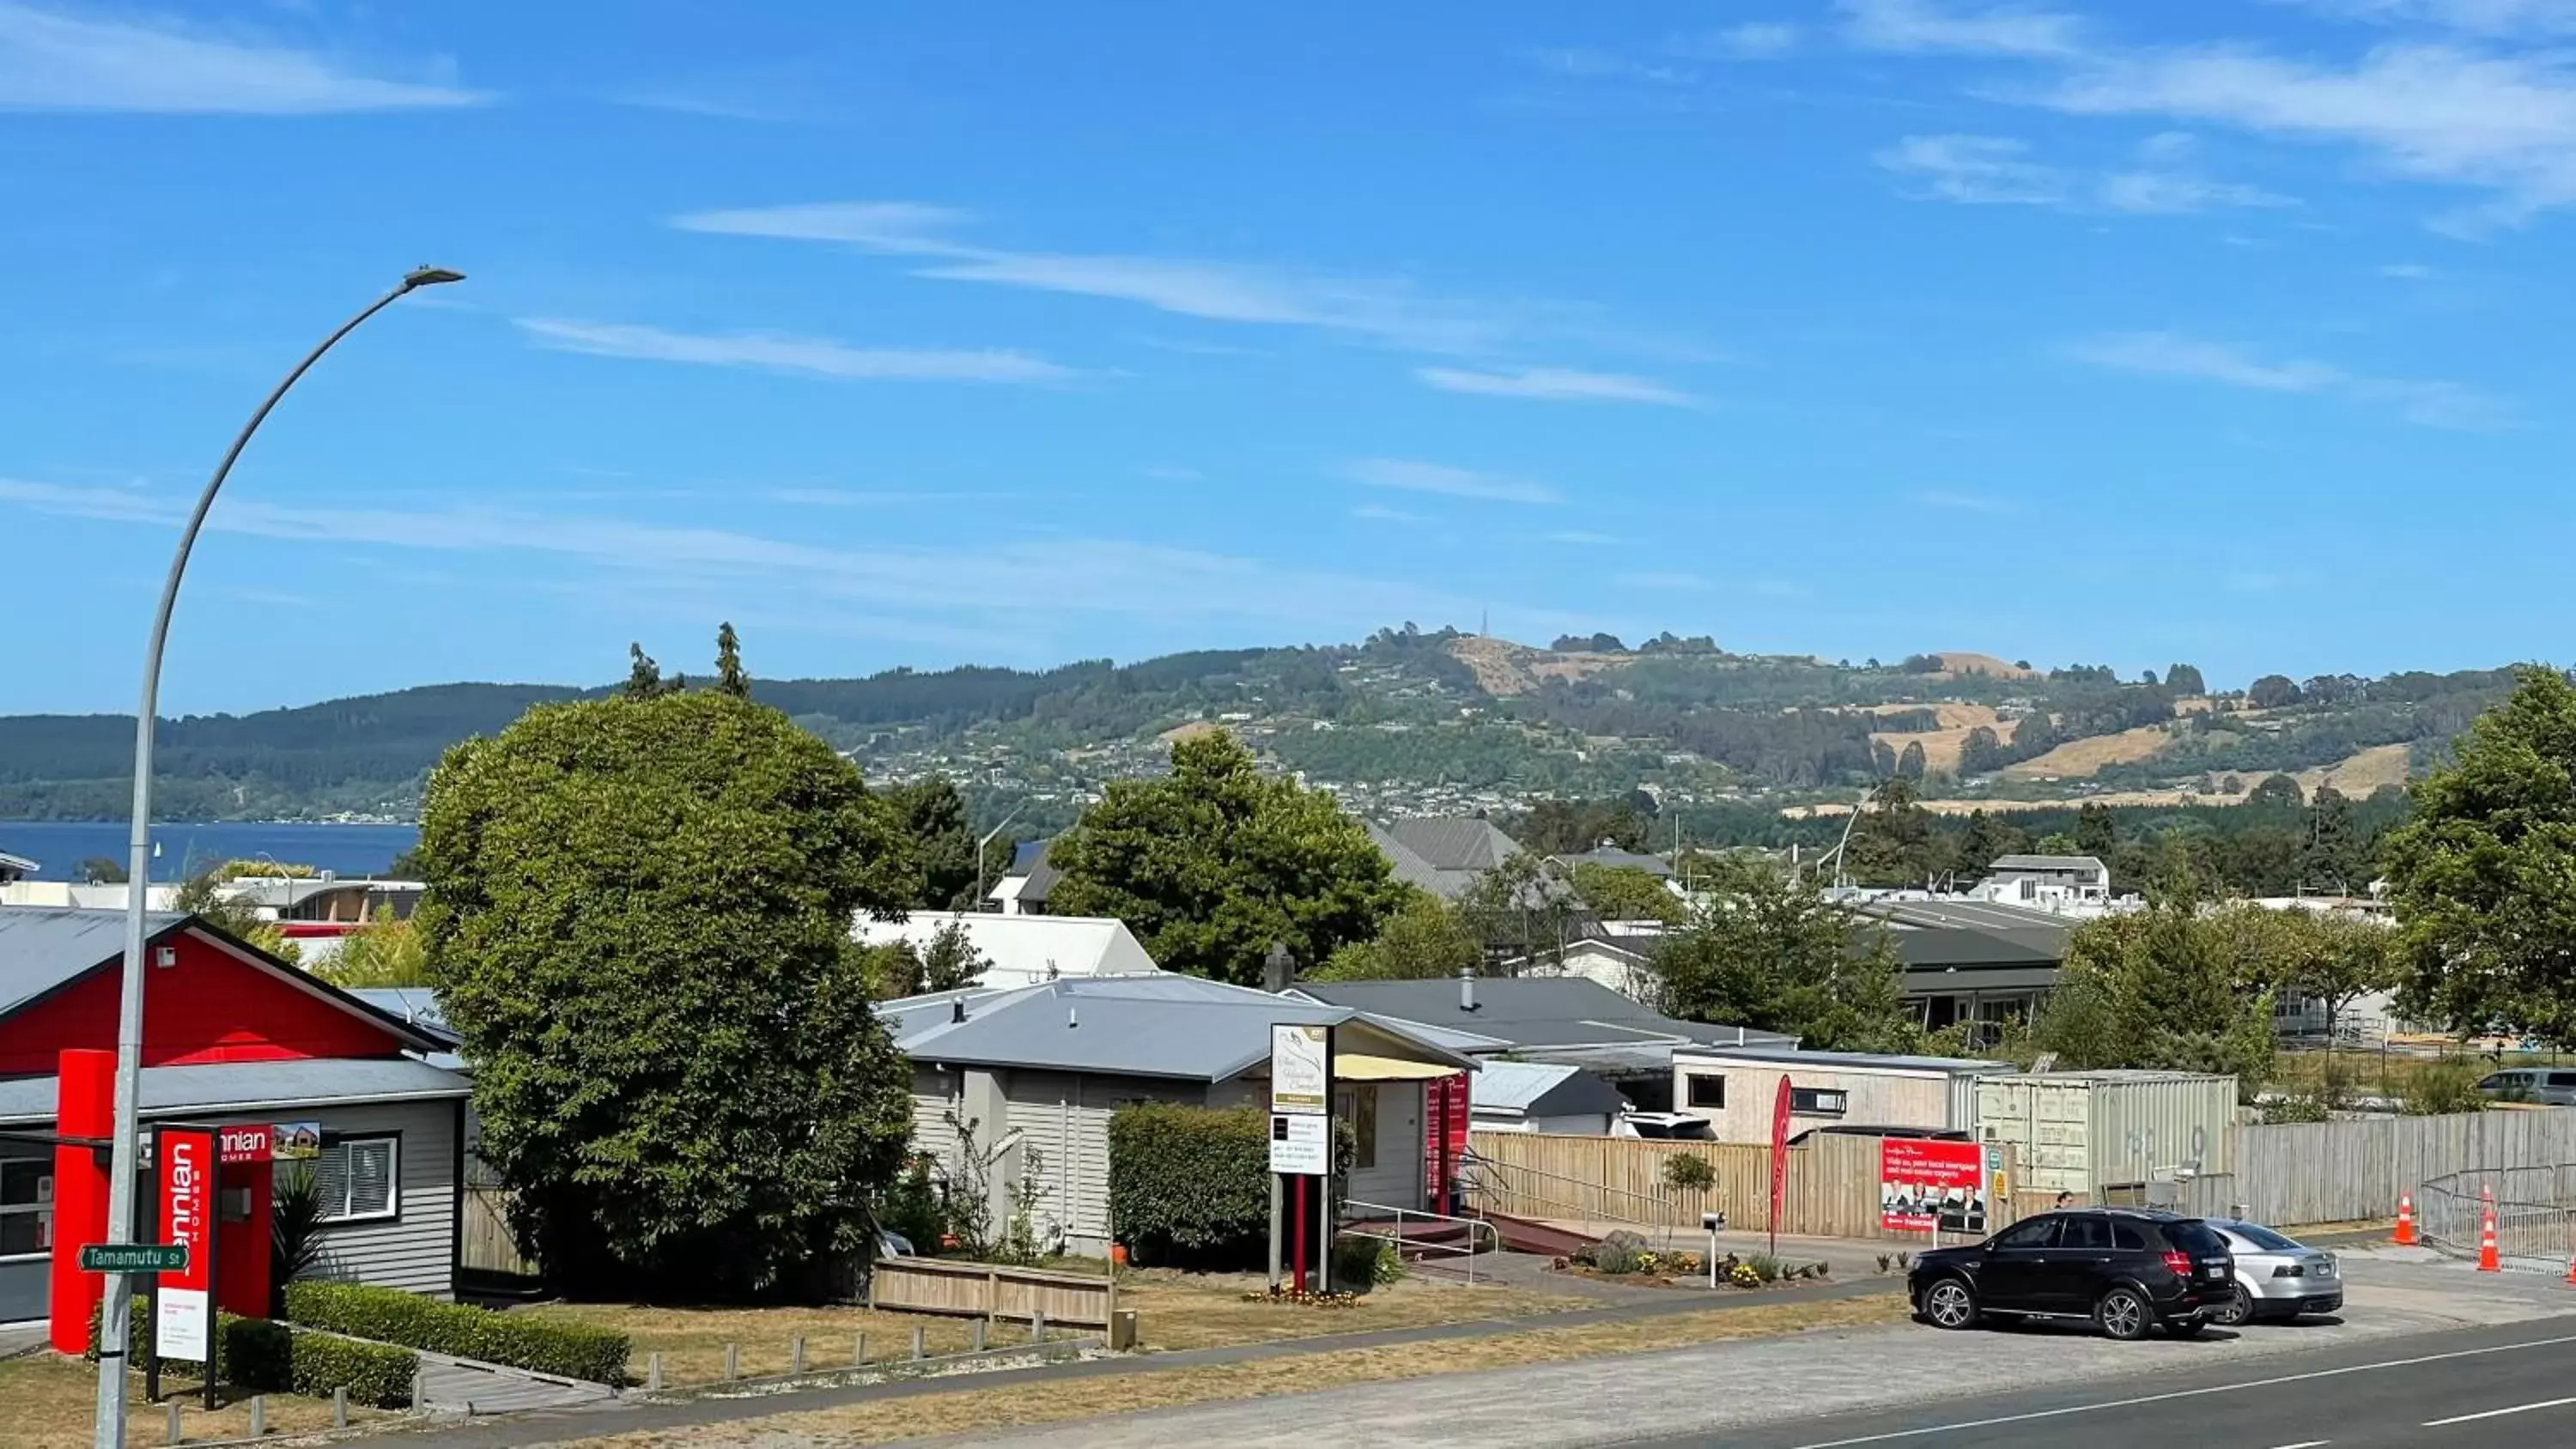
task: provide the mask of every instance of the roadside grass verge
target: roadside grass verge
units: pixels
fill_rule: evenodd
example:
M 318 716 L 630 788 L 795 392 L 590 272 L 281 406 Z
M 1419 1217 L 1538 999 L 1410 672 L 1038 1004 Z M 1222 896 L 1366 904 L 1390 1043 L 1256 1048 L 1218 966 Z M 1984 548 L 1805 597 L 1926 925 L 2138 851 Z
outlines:
M 49 1353 L 39 1353 L 0 1362 L 0 1449 L 63 1449 L 90 1443 L 98 1373 L 95 1364 Z M 247 1437 L 250 1413 L 247 1394 L 208 1413 L 192 1380 L 165 1373 L 164 1391 L 182 1400 L 183 1431 L 191 1442 Z M 330 1401 L 285 1394 L 266 1395 L 266 1425 L 273 1436 L 330 1429 L 333 1414 Z M 142 1374 L 129 1375 L 128 1445 L 157 1447 L 167 1442 L 167 1406 L 144 1401 Z M 384 1418 L 384 1413 L 352 1404 L 351 1421 L 356 1424 Z

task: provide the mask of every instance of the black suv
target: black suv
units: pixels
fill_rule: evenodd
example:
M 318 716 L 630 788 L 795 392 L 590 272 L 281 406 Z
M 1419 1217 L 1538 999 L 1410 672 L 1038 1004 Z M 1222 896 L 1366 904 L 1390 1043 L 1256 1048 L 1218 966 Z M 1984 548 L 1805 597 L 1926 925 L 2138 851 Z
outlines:
M 2176 1338 L 2195 1334 L 2233 1298 L 2233 1259 L 2224 1237 L 2200 1220 L 2163 1212 L 2115 1209 L 2082 1209 L 2048 1213 L 2025 1220 L 1980 1244 L 1922 1253 L 1909 1275 L 1909 1291 L 1917 1316 L 1943 1329 L 1967 1329 L 1988 1316 L 2088 1319 L 2113 1339 L 2137 1340 L 2159 1325 Z

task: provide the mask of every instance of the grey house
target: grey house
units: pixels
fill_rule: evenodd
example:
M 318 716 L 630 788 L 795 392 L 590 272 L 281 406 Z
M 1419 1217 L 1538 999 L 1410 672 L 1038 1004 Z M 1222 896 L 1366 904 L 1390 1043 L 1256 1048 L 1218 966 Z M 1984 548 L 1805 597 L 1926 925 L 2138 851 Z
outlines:
M 1366 824 L 1370 837 L 1389 861 L 1395 877 L 1447 900 L 1457 900 L 1484 874 L 1524 851 L 1520 846 L 1486 819 L 1470 817 L 1425 817 Z

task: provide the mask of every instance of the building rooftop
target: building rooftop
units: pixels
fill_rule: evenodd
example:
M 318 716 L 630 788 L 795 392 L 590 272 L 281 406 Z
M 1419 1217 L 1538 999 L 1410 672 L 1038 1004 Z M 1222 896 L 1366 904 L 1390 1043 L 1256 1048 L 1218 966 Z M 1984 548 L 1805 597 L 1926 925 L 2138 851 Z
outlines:
M 2106 867 L 2099 858 L 2088 855 L 2075 856 L 2036 854 L 2011 854 L 1997 858 L 1989 868 L 1998 871 L 2062 871 L 2085 870 L 2106 873 Z
M 1447 899 L 1455 899 L 1486 872 L 1521 852 L 1521 848 L 1489 821 L 1478 817 L 1421 817 L 1365 824 L 1371 839 L 1389 861 L 1396 878 Z
M 1626 1099 L 1610 1085 L 1573 1064 L 1505 1061 L 1490 1061 L 1470 1079 L 1471 1110 L 1523 1117 L 1615 1115 L 1626 1109 Z
M 1626 850 L 1605 842 L 1583 853 L 1558 855 L 1550 859 L 1569 867 L 1589 864 L 1612 868 L 1637 870 L 1667 880 L 1674 874 L 1671 865 L 1659 856 Z
M 373 1059 L 319 1059 L 149 1067 L 141 1072 L 140 1111 L 153 1117 L 184 1114 L 227 1115 L 319 1102 L 342 1106 L 360 1103 L 463 1098 L 471 1093 L 471 1081 L 458 1074 L 408 1057 Z M 48 1075 L 0 1080 L 0 1123 L 51 1122 L 56 1113 L 57 1077 Z
M 1404 1020 L 1467 1029 L 1504 1040 L 1516 1048 L 1654 1048 L 1664 1051 L 1677 1044 L 1794 1043 L 1794 1037 L 1729 1025 L 1690 1022 L 1664 1016 L 1602 984 L 1579 976 L 1474 978 L 1472 1010 L 1463 1004 L 1457 979 L 1299 983 L 1294 994 L 1336 1004 L 1361 1008 Z
M 937 935 L 954 924 L 990 965 L 981 985 L 999 987 L 1031 984 L 1061 977 L 1124 975 L 1157 972 L 1157 964 L 1123 921 L 1112 918 L 1014 914 L 916 911 L 902 923 L 860 919 L 853 934 L 868 945 L 908 940 L 917 950 L 926 949 Z
M 1676 1055 L 1699 1059 L 1745 1060 L 1785 1066 L 1811 1065 L 1819 1067 L 1876 1068 L 1898 1071 L 1937 1072 L 1955 1076 L 2012 1074 L 2016 1069 L 2009 1063 L 1977 1059 L 1901 1054 L 1817 1051 L 1792 1048 L 1754 1046 L 1746 1047 L 1689 1047 L 1678 1049 Z

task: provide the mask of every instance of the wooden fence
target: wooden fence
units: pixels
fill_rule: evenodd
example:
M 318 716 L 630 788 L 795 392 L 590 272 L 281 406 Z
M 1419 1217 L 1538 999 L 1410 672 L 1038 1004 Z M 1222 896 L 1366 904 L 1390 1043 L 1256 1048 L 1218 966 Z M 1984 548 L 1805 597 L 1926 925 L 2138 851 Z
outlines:
M 1117 1306 L 1116 1284 L 1110 1277 L 1045 1271 L 972 1262 L 914 1257 L 882 1257 L 875 1261 L 869 1285 L 868 1306 L 877 1309 L 1027 1321 L 1042 1313 L 1047 1324 L 1108 1330 Z
M 2262 1222 L 2291 1225 L 2392 1218 L 2400 1194 L 2421 1194 L 2426 1183 L 2455 1174 L 2483 1169 L 2576 1162 L 2576 1107 L 2425 1117 L 2378 1118 L 2235 1128 L 2234 1173 L 2201 1178 L 2181 1185 L 2178 1204 L 2184 1211 L 2214 1215 L 2238 1213 Z
M 1687 1142 L 1500 1132 L 1474 1132 L 1470 1144 L 1480 1163 L 1470 1172 L 1484 1210 L 1515 1216 L 1595 1225 L 1698 1230 L 1707 1211 L 1724 1211 L 1731 1230 L 1770 1230 L 1770 1151 L 1766 1145 Z M 1827 1134 L 1789 1151 L 1780 1233 L 1922 1242 L 1927 1233 L 1882 1226 L 1880 1138 Z M 1677 1154 L 1703 1157 L 1714 1169 L 1715 1185 L 1703 1191 L 1666 1187 L 1665 1162 Z M 2009 1193 L 1991 1207 L 1987 1231 L 2002 1227 L 2033 1207 L 2031 1194 Z M 2015 1166 L 2007 1147 L 2003 1167 L 2008 1182 Z
M 541 1272 L 538 1264 L 520 1254 L 508 1219 L 509 1193 L 503 1188 L 484 1186 L 464 1186 L 459 1225 L 458 1266 L 464 1270 L 534 1278 Z

